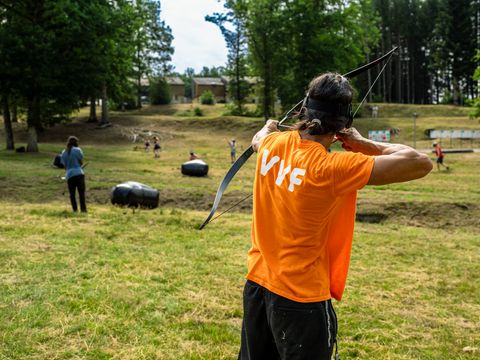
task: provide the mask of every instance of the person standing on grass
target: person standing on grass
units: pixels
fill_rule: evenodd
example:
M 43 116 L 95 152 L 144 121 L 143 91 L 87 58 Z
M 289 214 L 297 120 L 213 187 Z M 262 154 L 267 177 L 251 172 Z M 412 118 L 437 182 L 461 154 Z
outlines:
M 436 157 L 437 170 L 440 171 L 440 166 L 442 166 L 446 168 L 446 170 L 450 170 L 448 169 L 450 168 L 443 163 L 444 158 L 444 154 L 442 149 L 439 143 L 433 143 L 433 145 Z
M 144 142 L 144 150 L 145 152 L 149 152 L 150 148 L 150 142 L 149 138 L 146 138 Z
M 78 210 L 76 198 L 76 191 L 78 190 L 81 212 L 87 212 L 85 194 L 86 189 L 85 182 L 85 177 L 83 167 L 84 163 L 83 160 L 84 158 L 83 153 L 78 144 L 78 138 L 74 136 L 70 136 L 67 141 L 66 148 L 62 151 L 61 160 L 66 170 L 66 174 L 65 178 L 67 179 L 71 205 L 74 212 Z
M 252 138 L 252 148 L 258 153 L 253 195 L 252 245 L 248 252 L 248 270 L 243 295 L 244 309 L 239 360 L 288 359 L 330 360 L 337 342 L 337 320 L 331 299 L 341 300 L 344 290 L 349 264 L 355 218 L 357 191 L 367 185 L 377 185 L 408 181 L 423 177 L 431 171 L 432 163 L 427 156 L 406 145 L 383 143 L 368 140 L 350 126 L 352 121 L 351 109 L 352 89 L 347 79 L 336 73 L 326 73 L 312 80 L 298 122 L 291 131 L 278 132 L 277 121 L 271 120 Z M 337 140 L 347 152 L 328 153 L 327 148 Z
M 153 139 L 154 139 L 154 156 L 155 158 L 159 158 L 160 156 L 161 147 L 159 142 L 159 138 L 155 136 Z
M 233 139 L 230 141 L 227 140 L 228 145 L 229 143 L 230 149 L 231 163 L 233 164 L 236 160 L 236 141 L 237 140 Z

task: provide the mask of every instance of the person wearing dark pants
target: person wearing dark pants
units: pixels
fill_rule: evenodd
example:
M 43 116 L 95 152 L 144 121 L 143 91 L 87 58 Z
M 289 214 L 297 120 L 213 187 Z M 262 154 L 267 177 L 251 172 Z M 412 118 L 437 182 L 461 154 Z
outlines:
M 248 252 L 248 270 L 243 299 L 244 312 L 239 360 L 279 359 L 284 360 L 330 360 L 333 352 L 337 360 L 337 322 L 331 299 L 341 300 L 347 279 L 355 220 L 357 191 L 367 185 L 380 185 L 413 180 L 424 176 L 433 169 L 429 157 L 406 145 L 375 142 L 365 138 L 352 127 L 352 89 L 347 79 L 336 73 L 326 73 L 312 80 L 297 122 L 289 131 L 278 131 L 278 121 L 271 120 L 252 138 L 252 149 L 258 153 L 253 193 L 253 208 L 251 246 Z M 346 151 L 327 152 L 328 148 L 337 140 Z
M 77 212 L 78 208 L 76 200 L 76 190 L 78 190 L 80 206 L 81 212 L 87 212 L 85 196 L 85 175 L 78 175 L 67 179 L 70 198 L 71 203 L 73 211 Z
M 85 183 L 85 176 L 83 168 L 83 153 L 78 144 L 78 138 L 74 136 L 70 136 L 67 141 L 66 149 L 61 153 L 61 160 L 66 170 L 66 175 L 72 208 L 75 213 L 78 209 L 76 198 L 76 191 L 78 191 L 80 204 L 80 208 L 81 212 L 87 212 L 85 193 L 86 188 Z

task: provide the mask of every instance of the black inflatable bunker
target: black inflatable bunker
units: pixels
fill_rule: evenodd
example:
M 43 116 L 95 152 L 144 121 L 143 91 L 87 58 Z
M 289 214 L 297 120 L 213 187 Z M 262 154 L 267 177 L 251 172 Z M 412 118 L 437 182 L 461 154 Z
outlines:
M 61 154 L 57 154 L 54 159 L 53 164 L 55 167 L 60 168 L 64 168 L 64 166 L 61 160 Z
M 192 176 L 196 176 L 200 177 L 202 176 L 206 176 L 208 172 L 208 164 L 207 164 L 203 161 L 199 159 L 194 160 L 188 161 L 182 164 L 181 169 L 182 174 Z
M 131 181 L 119 184 L 112 188 L 111 195 L 111 203 L 115 205 L 120 205 L 134 207 L 143 207 L 152 209 L 158 207 L 159 203 L 159 191 L 146 185 L 136 182 Z

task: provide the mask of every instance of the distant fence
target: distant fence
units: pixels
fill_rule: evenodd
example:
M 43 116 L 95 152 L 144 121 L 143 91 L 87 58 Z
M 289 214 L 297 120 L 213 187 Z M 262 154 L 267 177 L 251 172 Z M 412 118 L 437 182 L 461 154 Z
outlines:
M 450 147 L 450 148 L 463 149 L 467 146 L 471 148 L 478 147 L 480 142 L 480 130 L 444 130 L 426 129 L 424 135 L 430 139 L 435 139 L 439 141 L 442 145 L 446 145 Z
M 441 130 L 427 129 L 424 134 L 431 139 L 446 139 L 444 138 L 451 139 L 480 139 L 480 130 Z

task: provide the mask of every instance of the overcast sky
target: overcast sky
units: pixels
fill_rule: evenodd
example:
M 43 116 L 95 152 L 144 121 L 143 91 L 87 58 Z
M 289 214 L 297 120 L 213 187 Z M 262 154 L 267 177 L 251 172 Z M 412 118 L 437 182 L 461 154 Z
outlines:
M 174 54 L 172 58 L 172 63 L 175 67 L 174 71 L 182 73 L 188 67 L 194 68 L 196 72 L 199 72 L 203 66 L 225 66 L 227 55 L 227 51 L 225 43 L 220 31 L 217 26 L 204 20 L 205 16 L 213 14 L 215 12 L 224 12 L 223 3 L 216 0 L 161 0 L 161 17 L 171 28 L 174 39 L 172 44 L 175 50 Z

